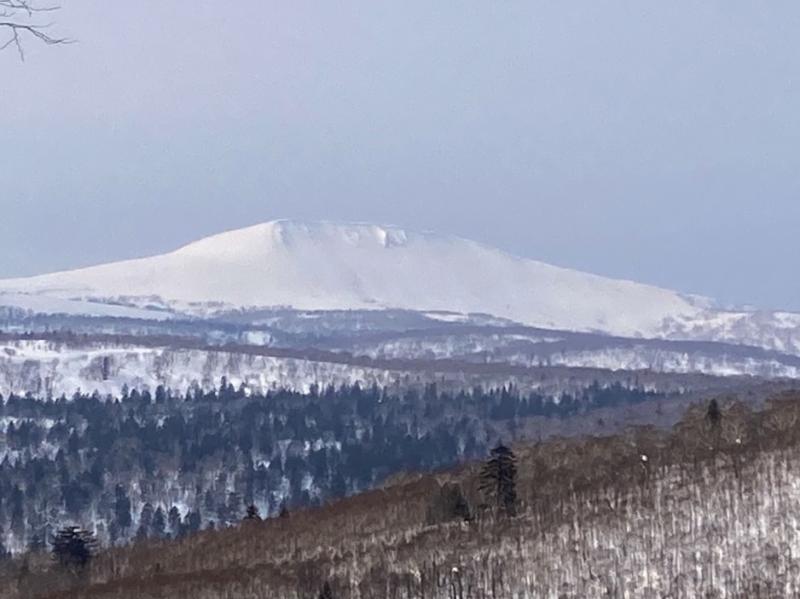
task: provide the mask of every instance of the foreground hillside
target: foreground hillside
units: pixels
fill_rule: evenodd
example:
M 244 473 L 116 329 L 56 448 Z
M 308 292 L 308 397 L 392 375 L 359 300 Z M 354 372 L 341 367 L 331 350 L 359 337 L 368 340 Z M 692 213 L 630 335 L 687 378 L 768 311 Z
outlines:
M 755 414 L 739 403 L 725 403 L 719 424 L 706 418 L 703 405 L 692 409 L 670 433 L 643 428 L 612 437 L 554 441 L 517 447 L 519 508 L 514 518 L 479 510 L 478 463 L 434 475 L 408 477 L 386 487 L 318 508 L 299 511 L 263 522 L 248 521 L 226 530 L 206 531 L 175 542 L 142 543 L 101 553 L 83 576 L 74 577 L 59 570 L 45 554 L 32 554 L 4 565 L 0 597 L 127 597 L 266 598 L 351 597 L 355 598 L 600 597 L 706 597 L 747 598 L 788 597 L 800 595 L 799 477 L 796 468 L 800 455 L 800 396 L 785 394 L 770 401 L 766 409 Z M 451 498 L 462 493 L 475 517 L 466 522 Z

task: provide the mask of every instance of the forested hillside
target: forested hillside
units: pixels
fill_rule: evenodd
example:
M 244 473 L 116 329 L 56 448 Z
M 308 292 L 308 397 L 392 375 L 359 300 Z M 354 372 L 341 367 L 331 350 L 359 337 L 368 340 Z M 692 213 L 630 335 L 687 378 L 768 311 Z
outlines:
M 595 385 L 576 395 L 563 395 L 555 400 L 535 393 L 523 394 L 512 388 L 453 393 L 439 392 L 434 384 L 399 394 L 375 387 L 314 388 L 306 394 L 289 391 L 250 395 L 223 380 L 218 389 L 177 396 L 159 387 L 153 396 L 135 390 L 115 400 L 81 395 L 50 402 L 15 395 L 0 404 L 0 551 L 41 547 L 59 527 L 71 522 L 91 527 L 104 545 L 139 538 L 176 538 L 209 527 L 226 526 L 239 521 L 247 505 L 255 504 L 263 515 L 276 515 L 285 504 L 294 509 L 369 489 L 397 471 L 426 471 L 483 455 L 497 437 L 525 436 L 524 429 L 533 420 L 559 419 L 609 406 L 626 406 L 667 397 L 661 394 L 614 385 L 605 388 Z
M 800 358 L 752 348 L 708 343 L 613 339 L 592 335 L 572 335 L 569 340 L 540 339 L 540 334 L 501 334 L 493 330 L 431 339 L 427 333 L 393 337 L 384 333 L 364 336 L 373 340 L 363 346 L 331 338 L 320 346 L 305 344 L 302 335 L 286 348 L 258 344 L 216 343 L 192 336 L 81 334 L 70 332 L 0 334 L 0 394 L 33 395 L 41 399 L 55 399 L 79 392 L 119 397 L 125 388 L 154 393 L 159 385 L 181 394 L 197 389 L 214 390 L 223 376 L 238 388 L 243 383 L 249 392 L 264 393 L 282 388 L 308 392 L 312 385 L 353 385 L 401 388 L 432 381 L 444 388 L 500 387 L 508 384 L 554 397 L 583 389 L 596 381 L 605 387 L 618 381 L 628 387 L 641 386 L 662 391 L 678 391 L 728 388 L 739 391 L 752 382 L 796 380 Z
M 797 596 L 800 591 L 797 474 L 795 466 L 800 456 L 800 396 L 787 394 L 772 399 L 765 410 L 753 413 L 746 405 L 732 401 L 696 406 L 670 432 L 641 427 L 618 435 L 517 445 L 513 510 L 496 501 L 485 485 L 488 467 L 478 460 L 437 474 L 396 477 L 392 485 L 321 506 L 292 510 L 263 522 L 253 517 L 223 530 L 205 531 L 175 540 L 140 540 L 132 545 L 103 551 L 84 568 L 67 569 L 54 562 L 46 552 L 32 553 L 5 563 L 2 597 L 54 597 L 338 598 L 407 598 L 716 597 L 757 598 Z

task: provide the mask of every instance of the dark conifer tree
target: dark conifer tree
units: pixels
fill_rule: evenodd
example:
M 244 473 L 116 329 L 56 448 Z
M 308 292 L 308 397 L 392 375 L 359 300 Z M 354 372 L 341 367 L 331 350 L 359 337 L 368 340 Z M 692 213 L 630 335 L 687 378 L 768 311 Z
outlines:
M 140 515 L 139 522 L 139 528 L 137 532 L 137 538 L 146 538 L 150 536 L 154 512 L 151 504 L 148 502 L 143 505 Z
M 2 526 L 0 526 L 0 562 L 11 557 L 11 553 L 6 548 L 3 541 L 4 535 Z
M 181 527 L 181 536 L 192 534 L 201 530 L 202 522 L 200 513 L 196 511 L 191 511 L 186 516 Z
M 334 595 L 330 584 L 327 580 L 323 586 L 318 596 L 318 599 L 334 599 Z
M 709 404 L 707 410 L 706 417 L 712 427 L 717 427 L 721 422 L 722 414 L 718 403 L 716 399 L 712 399 Z
M 162 538 L 165 536 L 166 524 L 166 520 L 163 509 L 159 506 L 156 510 L 153 516 L 152 524 L 151 528 L 153 536 L 157 538 Z
M 517 473 L 516 458 L 512 450 L 499 442 L 497 446 L 491 450 L 490 458 L 483 466 L 480 477 L 480 488 L 488 504 L 494 509 L 508 516 L 516 515 L 517 496 L 516 491 L 516 477 Z
M 80 570 L 87 566 L 96 553 L 97 549 L 97 541 L 92 533 L 77 526 L 68 526 L 58 531 L 52 542 L 53 558 L 63 567 L 76 570 Z
M 173 505 L 170 509 L 168 515 L 168 525 L 170 533 L 173 538 L 177 538 L 179 536 L 181 529 L 181 516 L 179 511 L 177 507 Z
M 120 530 L 124 534 L 128 530 L 132 523 L 131 506 L 130 500 L 123 486 L 118 484 L 115 490 L 115 504 L 114 509 L 115 511 L 116 523 Z
M 245 520 L 254 521 L 260 521 L 261 519 L 260 514 L 258 508 L 254 504 L 250 504 L 246 510 Z
M 25 519 L 24 498 L 23 493 L 19 485 L 15 485 L 11 494 L 11 531 L 19 538 L 24 537 L 26 517 Z

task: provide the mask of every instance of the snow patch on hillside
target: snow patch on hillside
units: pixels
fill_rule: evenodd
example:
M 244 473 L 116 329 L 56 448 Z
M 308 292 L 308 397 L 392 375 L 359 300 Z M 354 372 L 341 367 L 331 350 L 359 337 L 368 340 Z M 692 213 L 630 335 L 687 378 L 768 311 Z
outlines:
M 280 388 L 292 389 L 307 393 L 313 384 L 338 386 L 358 383 L 367 385 L 389 386 L 397 382 L 402 373 L 348 365 L 218 351 L 103 345 L 77 348 L 51 341 L 25 340 L 0 344 L 0 394 L 7 396 L 12 392 L 19 394 L 31 393 L 38 397 L 69 397 L 77 391 L 88 393 L 98 392 L 102 396 L 119 396 L 124 386 L 152 392 L 160 385 L 182 393 L 192 388 L 210 389 L 218 387 L 223 376 L 236 387 L 243 383 L 250 390 L 264 392 Z
M 39 293 L 12 293 L 0 292 L 0 306 L 14 308 L 34 314 L 52 314 L 75 315 L 155 320 L 166 320 L 172 318 L 173 314 L 162 309 L 158 310 L 83 299 L 75 300 Z

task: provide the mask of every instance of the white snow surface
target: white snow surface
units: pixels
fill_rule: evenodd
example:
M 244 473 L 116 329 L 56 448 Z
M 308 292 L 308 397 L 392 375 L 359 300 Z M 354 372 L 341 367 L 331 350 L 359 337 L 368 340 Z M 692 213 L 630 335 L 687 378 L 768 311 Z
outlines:
M 702 315 L 704 307 L 695 299 L 666 289 L 579 272 L 512 255 L 469 240 L 429 233 L 412 233 L 396 227 L 361 224 L 310 223 L 278 220 L 205 238 L 168 254 L 33 277 L 0 281 L 0 292 L 23 294 L 70 301 L 124 298 L 130 305 L 132 298 L 142 298 L 139 307 L 154 304 L 154 298 L 177 310 L 206 305 L 241 307 L 289 306 L 300 310 L 397 308 L 422 311 L 481 312 L 539 327 L 586 331 L 600 331 L 627 336 L 658 336 L 666 320 L 688 322 Z
M 54 295 L 35 293 L 24 293 L 4 292 L 0 291 L 0 306 L 15 308 L 31 313 L 48 314 L 82 315 L 155 320 L 167 320 L 173 316 L 170 312 L 153 310 L 88 300 L 79 300 L 67 299 Z
M 38 397 L 70 396 L 77 391 L 119 396 L 125 387 L 153 392 L 160 385 L 178 392 L 184 392 L 193 387 L 208 389 L 217 387 L 223 375 L 236 387 L 243 383 L 250 391 L 264 392 L 280 388 L 308 392 L 313 384 L 341 386 L 347 384 L 390 386 L 397 383 L 405 373 L 288 358 L 280 358 L 215 351 L 143 347 L 134 345 L 107 345 L 91 344 L 85 347 L 77 348 L 56 342 L 40 340 L 21 340 L 0 343 L 0 395 L 31 393 Z

